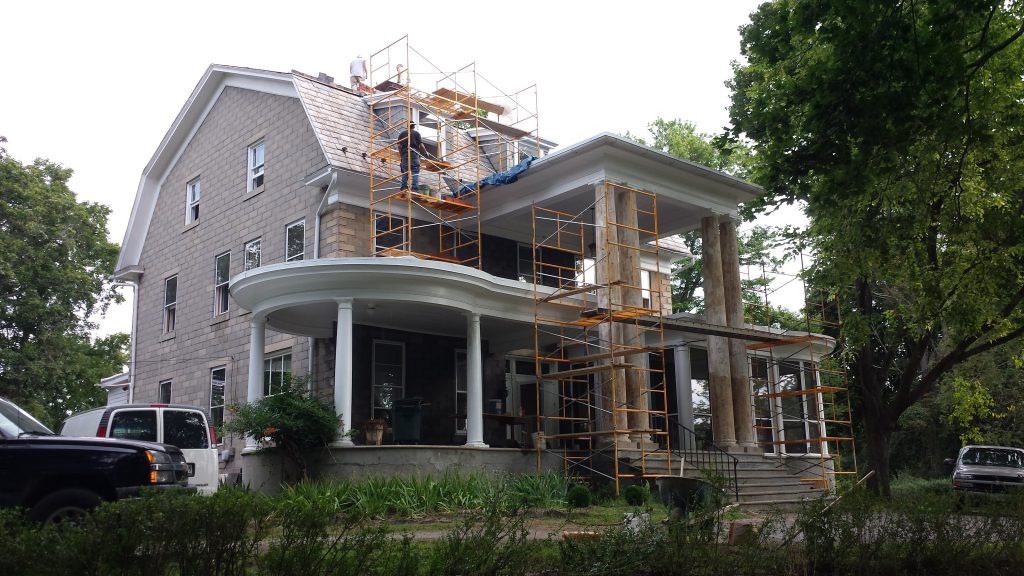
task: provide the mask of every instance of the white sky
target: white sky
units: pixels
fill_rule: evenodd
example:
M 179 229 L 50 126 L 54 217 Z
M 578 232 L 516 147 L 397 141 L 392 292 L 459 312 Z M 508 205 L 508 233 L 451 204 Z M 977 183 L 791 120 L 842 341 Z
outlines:
M 656 118 L 692 120 L 702 132 L 717 133 L 728 121 L 730 62 L 739 57 L 739 28 L 760 2 L 756 0 L 589 2 L 461 2 L 311 2 L 306 0 L 250 1 L 102 2 L 23 0 L 6 4 L 3 10 L 4 57 L 0 61 L 0 133 L 8 138 L 7 152 L 25 164 L 40 156 L 74 169 L 71 186 L 81 199 L 110 205 L 110 239 L 122 242 L 142 170 L 210 63 L 283 71 L 325 72 L 345 84 L 348 63 L 357 53 L 368 56 L 408 33 L 410 45 L 443 69 L 457 69 L 475 61 L 477 72 L 508 93 L 537 83 L 540 135 L 566 145 L 602 132 L 647 134 L 646 125 Z M 131 332 L 131 307 L 128 301 L 102 319 L 100 333 Z

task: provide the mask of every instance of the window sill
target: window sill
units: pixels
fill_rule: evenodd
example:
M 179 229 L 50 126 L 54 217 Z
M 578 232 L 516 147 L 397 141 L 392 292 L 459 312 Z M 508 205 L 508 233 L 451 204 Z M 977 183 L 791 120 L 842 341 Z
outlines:
M 266 188 L 265 184 L 247 192 L 244 200 L 248 200 L 264 192 Z
M 176 332 L 173 331 L 165 333 L 159 338 L 158 342 L 162 342 L 174 339 L 175 337 L 175 333 Z
M 199 224 L 201 220 L 196 220 L 192 222 L 185 225 L 182 231 L 182 233 L 184 233 L 196 228 Z
M 230 319 L 230 312 L 225 312 L 227 313 L 220 314 L 214 317 L 209 323 L 211 326 L 225 322 Z

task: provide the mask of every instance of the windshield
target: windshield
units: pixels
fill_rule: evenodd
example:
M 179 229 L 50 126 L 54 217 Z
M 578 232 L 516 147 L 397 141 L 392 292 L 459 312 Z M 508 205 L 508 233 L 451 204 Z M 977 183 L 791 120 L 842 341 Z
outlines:
M 965 465 L 990 466 L 995 466 L 1017 468 L 1024 468 L 1024 453 L 1018 450 L 993 448 L 974 448 L 966 451 L 961 459 L 961 463 Z
M 12 437 L 16 437 L 22 434 L 45 435 L 53 435 L 54 433 L 36 419 L 13 403 L 0 397 L 0 430 L 2 430 L 4 436 Z

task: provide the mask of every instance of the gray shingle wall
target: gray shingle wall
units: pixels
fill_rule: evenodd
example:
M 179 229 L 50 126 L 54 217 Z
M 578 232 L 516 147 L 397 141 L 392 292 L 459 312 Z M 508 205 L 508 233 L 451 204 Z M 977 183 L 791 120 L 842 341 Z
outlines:
M 244 243 L 259 237 L 262 242 L 261 265 L 284 262 L 286 225 L 305 218 L 306 258 L 312 258 L 315 212 L 322 195 L 320 190 L 302 185 L 305 176 L 327 167 L 322 151 L 298 99 L 227 87 L 167 175 L 160 192 L 141 257 L 144 274 L 139 290 L 135 384 L 135 400 L 142 402 L 156 401 L 160 381 L 173 380 L 172 401 L 208 407 L 210 396 L 209 369 L 223 364 L 227 369 L 226 403 L 246 401 L 250 315 L 231 301 L 226 315 L 213 316 L 215 255 L 231 251 L 231 277 L 242 272 Z M 307 372 L 307 339 L 267 331 L 267 352 L 291 350 L 294 374 Z M 265 181 L 261 192 L 246 193 L 247 147 L 261 139 L 266 143 Z M 177 323 L 173 336 L 163 332 L 164 279 L 177 273 Z M 185 185 L 196 177 L 201 177 L 200 220 L 195 224 L 185 225 Z

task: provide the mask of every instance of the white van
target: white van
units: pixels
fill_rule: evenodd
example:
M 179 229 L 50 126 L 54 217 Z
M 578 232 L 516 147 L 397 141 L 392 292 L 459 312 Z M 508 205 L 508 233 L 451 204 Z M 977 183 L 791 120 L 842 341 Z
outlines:
M 174 445 L 181 449 L 189 466 L 189 486 L 195 487 L 200 493 L 211 494 L 217 489 L 219 478 L 219 464 L 216 434 L 203 411 L 193 406 L 169 404 L 124 404 L 98 408 L 71 416 L 64 422 L 60 435 L 72 437 L 106 437 L 148 441 Z

